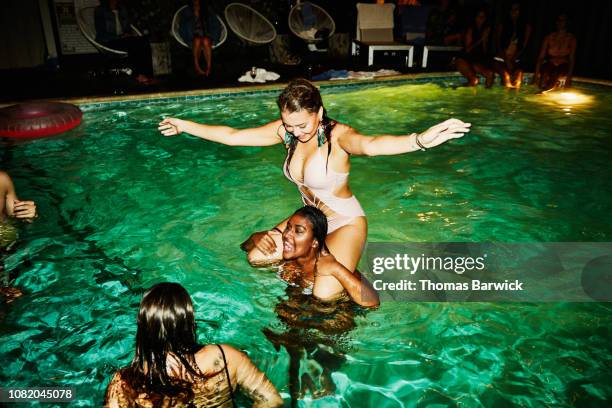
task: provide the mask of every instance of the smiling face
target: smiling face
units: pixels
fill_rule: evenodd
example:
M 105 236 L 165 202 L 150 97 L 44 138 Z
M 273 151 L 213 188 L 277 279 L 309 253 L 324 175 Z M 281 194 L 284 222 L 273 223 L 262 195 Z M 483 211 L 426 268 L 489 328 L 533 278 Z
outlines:
M 283 244 L 283 260 L 293 260 L 300 258 L 314 256 L 318 249 L 318 243 L 314 236 L 312 224 L 307 218 L 299 214 L 294 214 L 288 221 L 285 229 L 282 234 Z
M 286 131 L 290 133 L 301 142 L 305 142 L 311 139 L 314 135 L 323 116 L 323 108 L 321 107 L 318 112 L 314 113 L 307 111 L 309 110 L 303 109 L 295 112 L 281 111 L 281 118 Z

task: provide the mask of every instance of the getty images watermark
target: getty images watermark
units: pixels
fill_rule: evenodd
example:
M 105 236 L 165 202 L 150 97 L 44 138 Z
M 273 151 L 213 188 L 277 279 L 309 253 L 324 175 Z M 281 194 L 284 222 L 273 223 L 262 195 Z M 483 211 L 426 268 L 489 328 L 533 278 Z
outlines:
M 364 272 L 383 300 L 428 301 L 491 301 L 514 302 L 559 302 L 612 301 L 612 243 L 437 243 L 369 243 L 365 252 L 366 267 Z

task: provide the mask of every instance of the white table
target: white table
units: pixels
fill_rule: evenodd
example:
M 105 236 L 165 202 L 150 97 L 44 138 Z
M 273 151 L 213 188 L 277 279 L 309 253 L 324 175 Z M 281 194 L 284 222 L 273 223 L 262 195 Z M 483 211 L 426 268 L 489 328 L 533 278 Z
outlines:
M 408 54 L 406 58 L 406 67 L 412 67 L 413 63 L 414 46 L 412 45 L 394 42 L 374 42 L 366 43 L 359 41 L 354 40 L 353 43 L 353 50 L 354 52 L 356 47 L 367 47 L 368 51 L 368 66 L 373 65 L 374 59 L 374 51 L 408 51 Z

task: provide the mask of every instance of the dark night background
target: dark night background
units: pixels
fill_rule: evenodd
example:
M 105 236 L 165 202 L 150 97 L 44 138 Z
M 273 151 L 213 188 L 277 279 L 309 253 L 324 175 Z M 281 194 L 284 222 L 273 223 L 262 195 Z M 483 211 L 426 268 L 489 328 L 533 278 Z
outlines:
M 53 8 L 56 3 L 70 0 L 2 0 L 0 23 L 0 85 L 3 89 L 0 99 L 6 101 L 34 98 L 97 95 L 151 91 L 147 89 L 123 87 L 113 79 L 92 76 L 92 72 L 106 63 L 105 56 L 97 54 L 75 55 L 62 55 L 58 37 L 58 25 Z M 238 84 L 237 77 L 254 65 L 278 71 L 282 80 L 309 74 L 308 65 L 320 71 L 328 69 L 366 69 L 362 62 L 348 56 L 341 58 L 328 58 L 320 55 L 317 61 L 308 60 L 296 67 L 276 66 L 270 63 L 267 47 L 246 47 L 231 31 L 226 43 L 213 52 L 213 77 L 205 79 L 194 76 L 189 50 L 179 45 L 170 35 L 170 26 L 173 13 L 187 0 L 124 0 L 135 24 L 147 33 L 152 41 L 169 42 L 172 61 L 172 74 L 165 77 L 154 91 L 201 89 Z M 569 31 L 577 36 L 577 49 L 574 75 L 612 80 L 612 50 L 610 46 L 611 32 L 608 24 L 612 19 L 612 1 L 535 0 L 522 2 L 522 10 L 533 28 L 531 40 L 524 59 L 527 70 L 532 72 L 543 37 L 554 29 L 554 17 L 561 10 L 569 15 Z M 327 10 L 335 20 L 337 33 L 347 33 L 354 38 L 356 19 L 356 1 L 344 0 L 311 0 Z M 242 0 L 268 18 L 275 26 L 279 34 L 287 33 L 287 14 L 293 2 L 285 0 Z M 500 22 L 508 12 L 511 1 L 458 0 L 454 2 L 459 8 L 462 25 L 466 25 L 480 6 L 484 5 L 488 7 L 494 25 Z M 40 9 L 45 7 L 51 10 L 53 30 L 59 55 L 57 59 L 49 60 L 42 26 Z M 231 0 L 212 0 L 207 3 L 220 15 Z M 414 68 L 408 69 L 399 68 L 404 72 L 420 72 L 420 51 L 417 47 Z M 372 68 L 397 68 L 391 60 L 385 60 Z M 431 7 L 438 2 L 433 0 L 420 0 L 423 7 Z M 449 70 L 448 65 L 440 66 L 431 65 L 430 70 Z

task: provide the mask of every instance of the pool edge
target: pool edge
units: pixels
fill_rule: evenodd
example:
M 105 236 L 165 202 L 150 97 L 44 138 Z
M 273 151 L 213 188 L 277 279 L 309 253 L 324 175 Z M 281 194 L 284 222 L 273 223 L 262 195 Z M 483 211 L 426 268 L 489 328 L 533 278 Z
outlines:
M 177 102 L 181 100 L 197 99 L 215 96 L 226 97 L 241 94 L 263 93 L 281 90 L 288 82 L 284 81 L 269 84 L 203 89 L 184 91 L 159 92 L 131 95 L 109 96 L 93 96 L 73 98 L 58 98 L 36 99 L 37 101 L 60 102 L 68 103 L 89 108 L 95 104 L 132 103 L 136 101 L 145 102 L 161 102 L 166 99 L 170 102 Z M 461 78 L 461 74 L 456 71 L 437 71 L 439 72 L 405 74 L 376 77 L 364 79 L 313 81 L 318 87 L 329 89 L 338 87 L 339 88 L 390 82 L 411 81 L 443 79 L 452 78 Z M 612 81 L 582 77 L 573 77 L 574 82 L 612 87 Z M 20 102 L 0 103 L 0 108 L 12 105 Z

